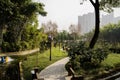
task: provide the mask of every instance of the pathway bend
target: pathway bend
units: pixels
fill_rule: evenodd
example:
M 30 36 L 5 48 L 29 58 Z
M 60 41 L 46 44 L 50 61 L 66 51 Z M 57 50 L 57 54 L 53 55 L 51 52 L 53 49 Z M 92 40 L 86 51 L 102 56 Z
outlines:
M 65 80 L 65 78 L 67 75 L 68 74 L 66 70 L 65 69 L 65 64 L 69 61 L 69 57 L 65 57 L 67 58 L 64 58 L 58 61 L 47 67 L 39 73 L 39 78 L 44 78 L 44 80 Z

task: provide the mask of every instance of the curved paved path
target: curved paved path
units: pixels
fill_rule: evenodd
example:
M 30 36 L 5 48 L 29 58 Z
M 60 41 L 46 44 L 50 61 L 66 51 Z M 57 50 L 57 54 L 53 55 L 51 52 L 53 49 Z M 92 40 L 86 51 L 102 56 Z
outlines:
M 37 49 L 23 51 L 15 52 L 10 52 L 4 53 L 0 53 L 0 57 L 3 56 L 19 56 L 17 55 L 21 56 L 19 55 L 25 55 L 32 54 L 39 51 L 39 48 L 35 48 Z
M 44 78 L 44 80 L 65 80 L 65 78 L 67 75 L 67 71 L 65 69 L 65 65 L 69 60 L 68 56 L 67 58 L 64 58 L 58 61 L 47 67 L 43 70 L 40 72 L 39 77 L 40 78 Z

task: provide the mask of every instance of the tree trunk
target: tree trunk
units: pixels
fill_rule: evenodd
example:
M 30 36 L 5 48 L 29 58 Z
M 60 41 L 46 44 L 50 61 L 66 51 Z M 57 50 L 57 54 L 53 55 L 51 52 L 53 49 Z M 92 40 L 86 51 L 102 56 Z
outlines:
M 96 3 L 93 5 L 95 9 L 95 32 L 93 38 L 92 38 L 89 46 L 91 49 L 94 48 L 95 43 L 96 43 L 99 36 L 99 29 L 100 25 L 98 24 L 100 24 L 100 20 L 99 15 L 100 15 L 99 10 L 99 2 L 100 1 L 96 0 Z
M 3 26 L 0 26 L 0 49 L 2 44 L 3 38 Z

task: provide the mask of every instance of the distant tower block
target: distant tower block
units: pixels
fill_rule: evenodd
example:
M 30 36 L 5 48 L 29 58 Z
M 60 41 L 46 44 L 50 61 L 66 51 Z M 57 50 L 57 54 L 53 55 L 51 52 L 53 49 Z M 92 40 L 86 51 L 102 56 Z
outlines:
M 78 16 L 78 28 L 79 26 L 81 31 L 80 32 L 81 36 L 82 35 L 91 31 L 94 29 L 95 29 L 95 16 L 94 12 L 92 13 L 85 14 L 81 16 Z M 114 17 L 114 12 L 111 13 L 106 15 L 101 15 L 100 20 L 100 27 L 104 26 L 110 23 L 116 23 L 114 24 L 118 23 L 119 20 L 120 22 L 120 16 L 116 17 Z

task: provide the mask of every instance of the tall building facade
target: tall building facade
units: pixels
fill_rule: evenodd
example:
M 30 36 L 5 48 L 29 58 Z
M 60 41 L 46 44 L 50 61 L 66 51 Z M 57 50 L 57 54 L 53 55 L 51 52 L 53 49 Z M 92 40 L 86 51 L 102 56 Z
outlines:
M 81 16 L 78 16 L 78 28 L 80 28 L 80 34 L 82 35 L 91 31 L 95 28 L 95 16 L 94 12 L 92 13 L 85 14 Z M 101 27 L 110 23 L 118 23 L 119 19 L 120 21 L 120 16 L 118 17 L 114 17 L 114 12 L 106 15 L 102 15 L 100 18 L 100 27 Z

